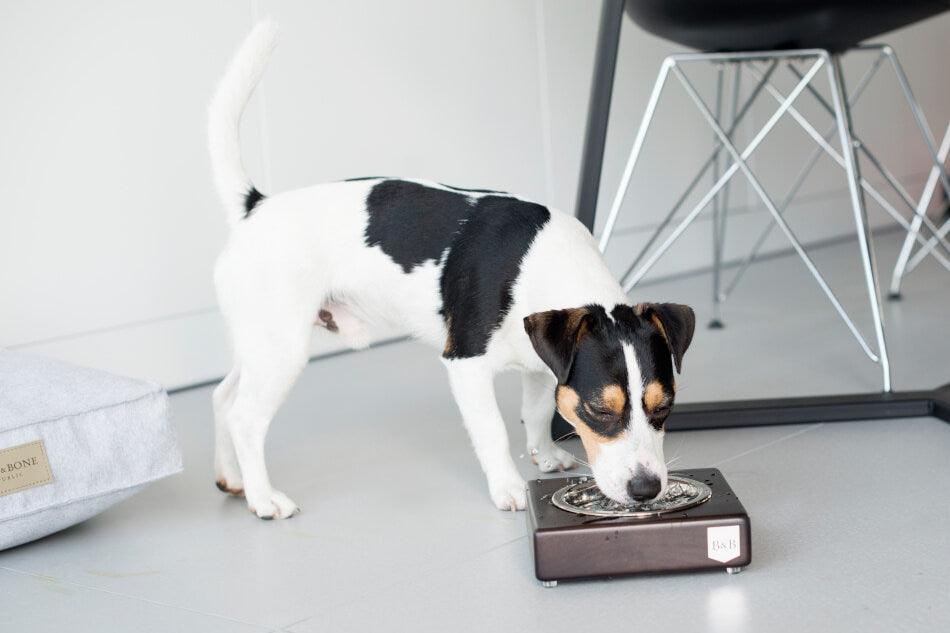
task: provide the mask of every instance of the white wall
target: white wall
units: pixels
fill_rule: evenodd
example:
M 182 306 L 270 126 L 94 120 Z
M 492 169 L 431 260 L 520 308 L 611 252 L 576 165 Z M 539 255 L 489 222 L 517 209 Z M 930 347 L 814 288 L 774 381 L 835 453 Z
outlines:
M 158 380 L 172 387 L 220 376 L 227 364 L 226 341 L 215 306 L 210 269 L 225 236 L 218 204 L 211 190 L 204 144 L 204 108 L 217 77 L 256 13 L 275 15 L 282 23 L 282 42 L 244 125 L 245 158 L 261 189 L 272 191 L 356 175 L 415 175 L 463 185 L 496 187 L 516 191 L 564 209 L 573 208 L 599 4 L 569 0 L 429 0 L 326 2 L 298 0 L 135 3 L 8 0 L 0 4 L 0 75 L 4 83 L 0 120 L 0 345 Z M 610 260 L 617 268 L 663 212 L 684 177 L 676 169 L 697 162 L 712 138 L 677 86 L 672 86 L 622 217 Z M 661 57 L 677 49 L 625 22 L 602 187 L 601 218 L 613 192 Z M 916 187 L 927 161 L 892 77 L 883 74 L 855 115 L 860 132 L 871 146 L 885 149 L 891 168 Z M 950 57 L 949 18 L 944 16 L 886 37 L 901 54 L 917 93 L 935 128 L 950 119 L 950 83 L 941 61 Z M 811 241 L 850 230 L 842 180 L 826 163 L 793 212 L 793 224 Z M 787 125 L 763 146 L 755 161 L 769 187 L 780 193 L 792 157 L 811 149 L 807 138 Z M 698 225 L 657 269 L 658 274 L 694 269 L 708 264 L 709 225 Z M 728 253 L 734 257 L 767 220 L 761 211 L 749 209 L 731 226 Z M 314 352 L 333 350 L 332 337 L 315 337 Z M 733 198 L 741 206 L 752 201 L 744 187 L 735 188 Z M 704 310 L 706 297 L 684 298 Z M 760 123 L 769 113 L 764 106 L 754 114 Z

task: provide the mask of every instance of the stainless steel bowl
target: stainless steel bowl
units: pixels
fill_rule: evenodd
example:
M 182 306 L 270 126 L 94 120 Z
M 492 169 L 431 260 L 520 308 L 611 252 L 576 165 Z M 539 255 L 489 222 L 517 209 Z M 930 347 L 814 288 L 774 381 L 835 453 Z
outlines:
M 552 496 L 552 502 L 556 507 L 577 514 L 604 517 L 626 517 L 645 518 L 683 510 L 702 504 L 710 498 L 712 494 L 710 487 L 699 481 L 676 475 L 669 475 L 666 495 L 646 503 L 635 503 L 631 505 L 622 505 L 608 498 L 602 493 L 593 479 L 588 480 L 566 486 L 556 491 Z

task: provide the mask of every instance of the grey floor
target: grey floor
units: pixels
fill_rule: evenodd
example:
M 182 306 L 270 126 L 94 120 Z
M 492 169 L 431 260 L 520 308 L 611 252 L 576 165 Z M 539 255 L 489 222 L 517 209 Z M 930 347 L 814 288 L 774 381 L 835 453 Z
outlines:
M 666 448 L 678 467 L 720 467 L 753 517 L 753 564 L 740 575 L 711 572 L 568 583 L 546 590 L 535 581 L 523 513 L 501 513 L 492 507 L 435 354 L 415 343 L 399 343 L 310 365 L 274 425 L 268 445 L 272 479 L 301 505 L 303 513 L 288 521 L 261 522 L 249 515 L 242 501 L 224 496 L 212 486 L 210 389 L 175 394 L 171 405 L 185 452 L 187 470 L 79 527 L 0 555 L 0 629 L 14 631 L 370 631 L 640 630 L 645 631 L 950 631 L 950 426 L 928 419 L 671 433 Z M 755 266 L 726 309 L 726 330 L 699 330 L 684 363 L 682 400 L 876 390 L 877 368 L 866 361 L 795 258 L 782 258 Z M 904 301 L 886 306 L 897 388 L 923 388 L 950 381 L 950 276 L 929 262 L 908 279 Z M 868 325 L 852 243 L 814 253 L 848 306 Z M 702 276 L 640 289 L 637 299 L 680 299 L 694 304 L 703 322 L 709 317 L 708 277 Z M 499 379 L 499 394 L 518 456 L 524 443 L 518 421 L 519 387 L 513 376 Z M 897 235 L 878 238 L 882 270 L 893 263 Z M 531 463 L 519 458 L 525 477 L 536 476 Z

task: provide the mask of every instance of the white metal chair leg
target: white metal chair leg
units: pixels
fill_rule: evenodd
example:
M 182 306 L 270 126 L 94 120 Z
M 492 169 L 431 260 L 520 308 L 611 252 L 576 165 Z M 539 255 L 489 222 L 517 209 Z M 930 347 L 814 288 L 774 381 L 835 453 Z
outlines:
M 913 243 L 918 236 L 913 234 L 913 222 L 918 222 L 917 232 L 920 228 L 919 224 L 924 224 L 934 237 L 940 230 L 926 214 L 926 205 L 920 210 L 919 201 L 915 202 L 893 173 L 861 142 L 855 138 L 855 143 L 857 148 L 884 178 L 913 214 L 913 221 L 903 228 L 911 232 L 910 239 Z M 944 240 L 938 238 L 937 243 L 946 254 L 950 256 L 950 245 Z M 922 238 L 916 241 L 926 244 Z
M 888 46 L 880 48 L 889 59 L 897 77 L 899 83 L 934 164 L 939 170 L 939 178 L 949 201 L 950 199 L 950 177 L 943 168 L 943 161 L 939 159 L 937 147 L 930 128 L 922 109 L 913 94 L 908 80 L 894 50 Z
M 723 197 L 728 189 L 729 183 L 715 196 L 713 202 L 711 228 L 712 242 L 712 319 L 709 327 L 722 327 L 720 304 L 718 299 L 721 270 L 721 243 L 718 229 L 723 206 Z M 720 64 L 716 70 L 717 76 L 715 106 L 715 115 L 717 122 L 722 122 L 722 105 L 724 74 L 725 68 Z M 713 184 L 718 180 L 720 173 L 721 152 L 717 152 L 712 171 L 712 180 Z M 715 144 L 716 137 L 712 140 Z
M 722 149 L 717 139 L 714 148 L 696 174 L 664 217 L 633 259 L 624 273 L 619 277 L 623 285 L 627 280 L 662 233 L 666 228 L 710 168 Z M 733 118 L 728 131 L 730 138 L 741 122 L 748 113 L 768 80 L 777 68 L 777 61 L 773 59 L 763 74 L 763 79 L 758 82 L 737 112 Z
M 770 222 L 759 235 L 746 257 L 742 261 L 722 295 L 723 302 L 730 296 L 752 263 L 756 261 L 761 250 L 776 225 Z M 823 152 L 823 148 L 819 145 L 813 151 L 800 170 L 779 206 L 779 210 L 783 215 L 807 179 Z M 849 97 L 849 105 L 853 106 L 861 96 L 884 60 L 883 53 L 878 55 L 856 85 L 854 90 Z M 822 137 L 827 141 L 836 134 L 837 124 L 832 124 Z
M 933 248 L 939 240 L 947 238 L 950 231 L 950 221 L 947 221 L 938 231 L 936 235 L 931 237 L 919 251 L 908 262 L 905 274 L 913 271 L 923 260 L 927 254 L 933 254 Z
M 788 110 L 789 115 L 815 140 L 820 149 L 832 158 L 841 168 L 846 170 L 846 163 L 844 157 L 828 144 L 827 138 L 821 136 L 811 123 L 792 105 Z M 885 212 L 906 231 L 910 232 L 912 226 L 865 178 L 860 177 L 861 188 L 878 203 Z M 891 176 L 891 185 L 913 212 L 916 205 L 903 188 L 867 148 L 860 143 L 856 137 L 852 137 L 852 144 L 863 149 L 869 160 L 886 176 Z M 782 103 L 785 98 L 771 83 L 766 83 L 766 90 L 777 102 Z M 950 271 L 950 260 L 940 253 L 933 251 L 931 255 L 946 268 Z M 819 102 L 835 115 L 834 107 L 815 92 Z M 936 233 L 938 229 L 929 218 L 925 216 L 921 219 L 931 231 Z M 911 236 L 922 245 L 927 243 L 920 234 L 911 232 Z M 793 72 L 799 79 L 803 75 L 793 68 Z M 755 71 L 751 71 L 752 76 L 758 76 Z M 810 85 L 809 90 L 814 91 Z
M 950 123 L 948 123 L 937 157 L 939 164 L 935 164 L 931 169 L 920 199 L 917 205 L 911 227 L 906 236 L 892 274 L 889 296 L 893 299 L 900 298 L 901 285 L 905 272 L 914 268 L 938 243 L 950 229 L 950 221 L 945 222 L 943 226 L 922 246 L 915 257 L 916 263 L 909 267 L 909 262 L 913 244 L 923 222 L 926 217 L 926 213 L 936 188 L 940 173 L 945 171 L 943 166 L 950 151 Z
M 854 137 L 858 149 L 884 178 L 914 215 L 910 224 L 862 177 L 862 187 L 907 233 L 892 276 L 889 297 L 898 299 L 902 277 L 930 253 L 942 265 L 950 271 L 950 261 L 941 253 L 933 252 L 934 246 L 938 246 L 950 256 L 950 244 L 944 238 L 950 230 L 950 221 L 939 230 L 926 214 L 940 174 L 936 165 L 932 168 L 920 200 L 914 201 L 898 180 L 870 150 L 867 146 Z M 892 49 L 884 45 L 866 45 L 860 49 L 879 53 L 872 65 L 859 81 L 849 98 L 849 106 L 853 106 L 884 59 L 893 55 Z M 775 225 L 771 222 L 758 238 L 750 252 L 743 261 L 723 294 L 724 299 L 729 296 L 758 254 L 766 239 Z M 799 174 L 779 208 L 783 213 L 823 151 L 828 152 L 828 148 L 819 143 Z M 946 160 L 947 150 L 950 146 L 950 125 L 937 153 L 940 165 Z M 833 107 L 810 84 L 808 89 L 824 108 L 834 116 Z M 909 101 L 916 122 L 920 127 L 922 120 L 919 105 Z M 794 117 L 815 137 L 815 130 L 810 130 L 794 107 L 788 112 Z M 933 236 L 926 240 L 920 235 L 921 224 L 927 227 Z M 913 242 L 919 243 L 922 247 L 912 259 Z M 830 131 L 821 136 L 826 144 L 835 129 L 834 125 Z M 803 75 L 789 62 L 789 69 L 800 79 Z M 784 98 L 769 84 L 769 89 L 778 100 Z M 843 160 L 832 151 L 831 156 L 844 168 Z M 909 99 L 913 99 L 912 93 L 904 92 Z
M 707 326 L 712 329 L 720 329 L 724 326 L 722 318 L 722 304 L 724 297 L 722 290 L 722 267 L 725 245 L 726 225 L 729 209 L 731 181 L 728 181 L 717 197 L 712 220 L 713 250 L 712 305 L 712 317 Z M 730 107 L 730 126 L 729 137 L 737 125 L 737 116 L 741 82 L 741 67 L 737 62 L 733 67 L 733 77 Z M 721 112 L 721 103 L 723 76 L 723 68 L 719 69 L 717 96 L 717 119 L 722 121 Z M 718 154 L 713 179 L 718 180 L 719 174 Z M 713 141 L 718 145 L 718 136 Z
M 693 86 L 679 68 L 674 65 L 673 72 L 710 126 L 714 129 L 735 162 L 733 166 L 739 168 L 768 210 L 818 284 L 824 292 L 868 357 L 877 363 L 880 359 L 871 349 L 846 312 L 835 294 L 825 280 L 760 183 L 746 163 L 747 157 L 739 154 L 734 145 L 730 142 Z M 821 63 L 830 60 L 829 54 L 824 51 L 813 69 L 820 67 Z M 790 107 L 791 94 L 784 105 L 787 111 Z M 888 382 L 884 390 L 890 390 Z M 811 77 L 805 76 L 810 81 Z
M 906 230 L 910 232 L 907 238 L 910 242 L 917 241 L 923 245 L 927 244 L 918 234 L 922 222 L 934 236 L 940 231 L 926 214 L 926 207 L 932 194 L 927 192 L 927 187 L 922 195 L 927 199 L 922 210 L 920 208 L 921 201 L 915 201 L 897 179 L 856 135 L 852 139 L 856 147 L 876 169 L 913 214 L 915 219 L 910 224 L 903 219 L 865 179 L 861 180 L 862 188 L 870 195 Z M 802 126 L 810 134 L 817 139 L 816 132 L 794 108 L 790 108 L 790 113 Z M 822 106 L 834 116 L 833 107 L 810 85 L 808 89 Z M 950 256 L 950 246 L 938 236 L 936 242 Z M 941 149 L 938 153 L 937 162 L 932 169 L 932 175 L 946 157 L 945 151 L 941 160 Z M 946 267 L 950 269 L 946 259 L 934 252 L 934 256 Z M 793 66 L 789 65 L 792 72 L 800 79 L 802 74 Z M 843 166 L 843 162 L 830 151 L 833 158 Z M 774 88 L 770 85 L 766 87 L 775 95 Z M 883 55 L 887 47 L 879 45 Z M 829 151 L 820 140 L 818 141 L 825 151 Z M 781 98 L 778 93 L 775 98 Z
M 604 253 L 610 239 L 621 207 L 627 191 L 647 133 L 672 64 L 671 58 L 667 58 L 663 62 L 642 120 L 636 136 L 619 186 L 610 210 L 607 219 L 599 244 L 600 253 Z
M 681 221 L 667 238 L 651 255 L 638 271 L 627 277 L 622 278 L 623 290 L 628 293 L 647 273 L 693 221 L 731 177 L 739 170 L 738 163 L 733 163 L 723 174 L 716 183 Z M 746 160 L 772 130 L 787 110 L 804 89 L 824 63 L 824 59 L 818 59 L 806 74 L 804 79 L 798 83 L 781 106 L 771 116 L 742 152 L 741 157 Z M 716 58 L 716 54 L 701 55 L 697 54 L 689 54 L 676 57 L 687 60 L 704 60 L 708 58 Z M 803 51 L 800 56 L 807 56 L 809 52 Z M 813 58 L 816 53 L 810 53 Z
M 857 231 L 869 301 L 873 318 L 879 356 L 882 372 L 883 390 L 887 392 L 891 391 L 891 381 L 889 361 L 886 345 L 880 292 L 877 281 L 877 271 L 860 181 L 860 174 L 852 138 L 852 124 L 847 101 L 845 85 L 839 57 L 835 56 L 827 69 L 832 97 L 839 129 L 840 143 L 848 174 L 849 188 Z

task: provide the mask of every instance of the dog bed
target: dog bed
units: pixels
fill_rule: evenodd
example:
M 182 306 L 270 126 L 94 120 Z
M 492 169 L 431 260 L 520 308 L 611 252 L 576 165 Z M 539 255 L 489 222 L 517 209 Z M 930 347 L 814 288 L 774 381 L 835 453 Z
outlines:
M 140 490 L 149 483 L 182 470 L 180 451 L 167 415 L 168 399 L 161 386 L 42 358 L 0 350 L 0 550 L 31 541 L 86 520 Z

